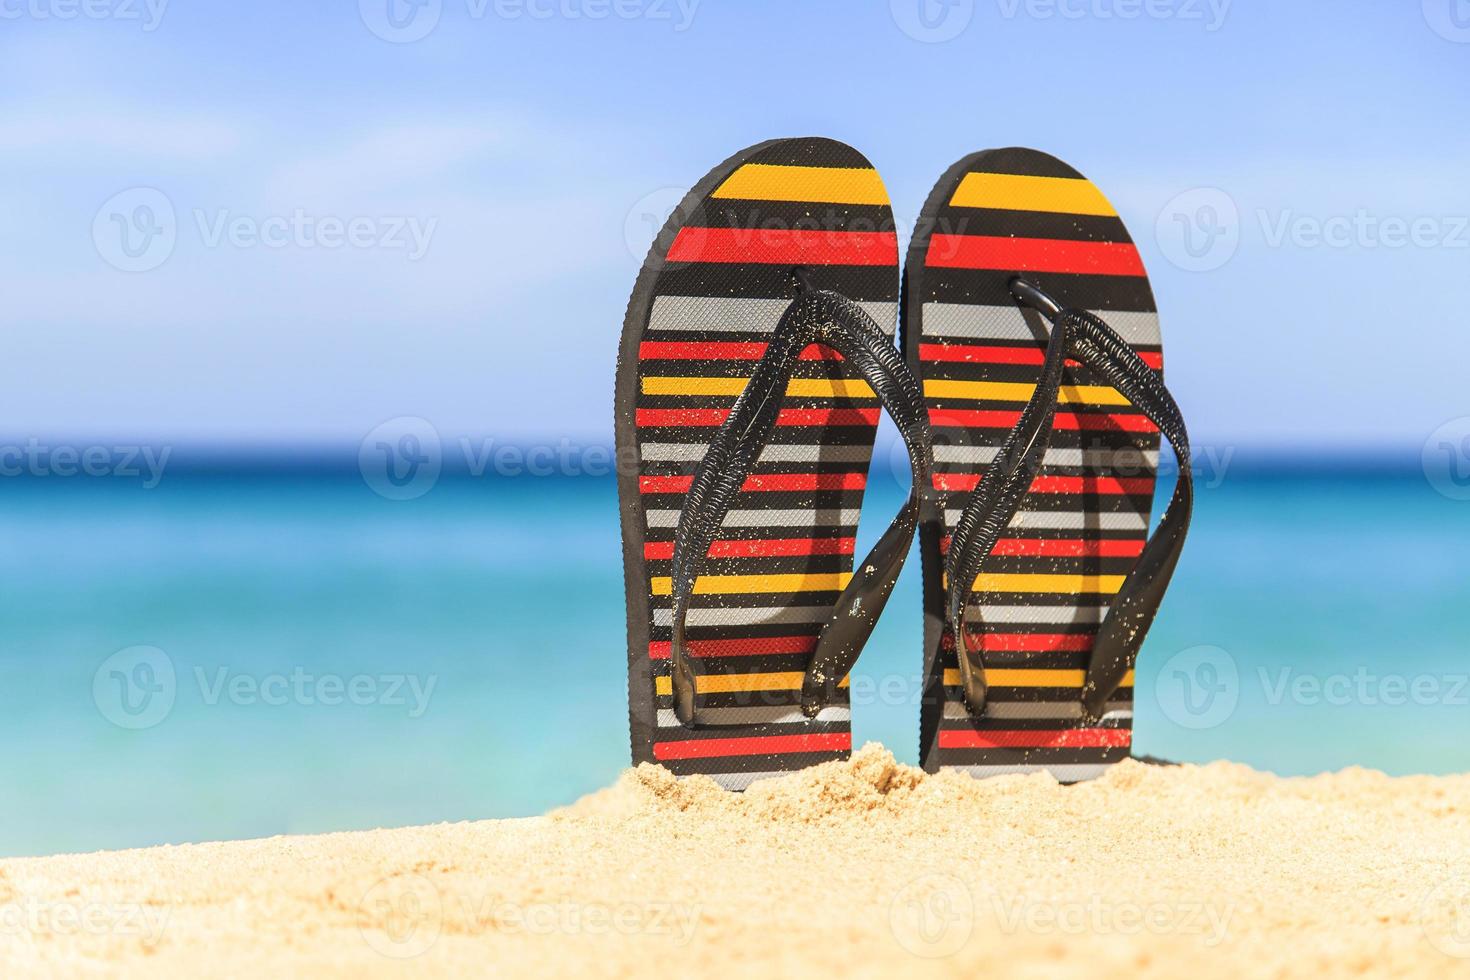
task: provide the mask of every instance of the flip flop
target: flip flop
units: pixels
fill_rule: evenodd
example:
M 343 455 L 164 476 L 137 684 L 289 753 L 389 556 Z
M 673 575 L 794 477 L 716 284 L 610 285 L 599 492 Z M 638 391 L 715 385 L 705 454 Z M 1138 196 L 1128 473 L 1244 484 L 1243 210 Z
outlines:
M 885 188 L 871 164 L 851 147 L 823 138 L 766 141 L 731 157 L 700 181 L 672 214 L 647 256 L 630 301 L 622 335 L 615 401 L 627 609 L 630 726 L 633 762 L 656 762 L 681 775 L 706 773 L 728 789 L 744 789 L 754 780 L 846 757 L 852 750 L 847 676 L 903 565 L 931 479 L 923 397 L 893 342 L 900 284 L 894 223 Z M 880 408 L 893 416 L 912 458 L 914 489 L 898 517 L 853 576 L 854 540 Z
M 1013 148 L 973 153 L 946 171 L 926 203 L 907 256 L 902 340 L 909 366 L 922 380 L 935 442 L 934 487 L 921 532 L 925 596 L 925 691 L 921 721 L 921 760 L 926 771 L 955 768 L 980 776 L 1047 769 L 1065 783 L 1091 778 L 1131 753 L 1133 664 L 1169 581 L 1186 533 L 1192 504 L 1188 438 L 1182 418 L 1162 382 L 1161 338 L 1154 299 L 1142 261 L 1117 213 L 1095 186 L 1063 162 L 1036 150 Z M 1162 430 L 1173 446 L 1181 469 L 1173 496 L 1153 536 L 1148 534 Z M 956 656 L 955 636 L 965 637 L 964 656 Z

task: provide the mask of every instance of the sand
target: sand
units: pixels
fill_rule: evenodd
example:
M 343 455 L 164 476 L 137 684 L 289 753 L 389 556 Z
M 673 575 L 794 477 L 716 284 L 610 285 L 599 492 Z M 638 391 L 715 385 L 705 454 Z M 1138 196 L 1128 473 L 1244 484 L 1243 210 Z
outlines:
M 1015 976 L 1470 976 L 1470 776 L 1393 778 L 1363 769 L 1288 781 L 1229 763 L 1172 767 L 1125 763 L 1094 783 L 1062 788 L 1045 774 L 978 781 L 959 775 L 927 776 L 869 745 L 852 759 L 729 795 L 702 778 L 679 782 L 653 766 L 627 772 L 614 786 L 548 817 L 0 861 L 0 976 L 312 976 L 809 975 L 816 969 L 871 977 L 896 973 Z

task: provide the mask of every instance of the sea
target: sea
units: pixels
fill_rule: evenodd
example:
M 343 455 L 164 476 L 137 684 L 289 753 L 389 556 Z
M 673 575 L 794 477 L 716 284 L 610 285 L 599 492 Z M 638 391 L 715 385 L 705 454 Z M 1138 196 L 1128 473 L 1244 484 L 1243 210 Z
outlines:
M 615 481 L 607 474 L 488 475 L 446 470 L 413 499 L 392 499 L 345 452 L 178 450 L 163 476 L 22 474 L 0 477 L 0 730 L 0 856 L 19 856 L 539 814 L 612 782 L 629 763 L 621 558 Z M 1416 455 L 1238 451 L 1196 468 L 1197 500 L 1190 540 L 1138 664 L 1135 753 L 1187 763 L 1226 759 L 1292 777 L 1359 765 L 1397 774 L 1470 771 L 1470 503 L 1428 478 Z M 921 632 L 918 558 L 913 558 L 853 676 L 855 742 L 881 741 L 902 761 L 916 763 Z M 869 482 L 860 553 L 903 502 L 902 454 L 880 453 Z

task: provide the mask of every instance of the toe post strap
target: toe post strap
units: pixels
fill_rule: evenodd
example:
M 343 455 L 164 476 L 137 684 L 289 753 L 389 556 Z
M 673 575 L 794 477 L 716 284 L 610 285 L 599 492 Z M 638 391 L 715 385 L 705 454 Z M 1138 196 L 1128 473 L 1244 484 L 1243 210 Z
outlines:
M 839 353 L 851 371 L 867 383 L 897 426 L 908 452 L 913 480 L 908 500 L 842 591 L 810 657 L 801 688 L 801 711 L 814 719 L 830 701 L 862 651 L 902 569 L 919 522 L 920 500 L 932 492 L 932 448 L 923 394 L 890 339 L 858 304 L 835 292 L 813 289 L 799 269 L 793 271 L 798 293 L 784 313 L 750 379 L 697 468 L 677 524 L 672 569 L 672 688 L 676 715 L 686 727 L 697 724 L 699 697 L 687 646 L 686 621 L 698 573 L 729 510 L 762 453 L 774 427 L 795 366 L 803 350 L 817 342 Z
M 1181 411 L 1160 379 L 1119 335 L 1091 312 L 1064 308 L 1037 285 L 1019 277 L 1009 283 L 1012 296 L 1020 306 L 1037 311 L 1050 322 L 1051 330 L 1038 383 L 1020 418 L 969 499 L 954 532 L 946 560 L 947 622 L 954 640 L 964 698 L 974 716 L 984 714 L 987 692 L 983 652 L 970 646 L 967 622 L 975 581 L 1002 532 L 1010 525 L 1042 464 L 1052 430 L 1066 359 L 1075 358 L 1096 373 L 1148 417 L 1172 445 L 1179 463 L 1179 477 L 1162 518 L 1113 601 L 1095 638 L 1082 692 L 1084 719 L 1096 723 L 1133 665 L 1162 600 L 1187 535 L 1193 500 L 1189 439 Z

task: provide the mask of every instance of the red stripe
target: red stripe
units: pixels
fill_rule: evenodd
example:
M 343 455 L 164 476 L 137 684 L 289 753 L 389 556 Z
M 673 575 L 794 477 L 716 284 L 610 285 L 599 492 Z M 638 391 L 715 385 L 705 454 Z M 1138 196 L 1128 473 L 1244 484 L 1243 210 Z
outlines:
M 955 362 L 997 364 L 1041 365 L 1044 360 L 1044 350 L 1040 348 L 975 345 L 921 344 L 919 350 L 920 361 L 929 362 Z M 1162 368 L 1162 355 L 1159 351 L 1135 352 L 1149 366 L 1157 370 Z M 1078 367 L 1080 362 L 1068 359 L 1067 366 Z
M 1131 733 L 1128 729 L 1085 728 L 1055 731 L 1035 730 L 943 730 L 938 733 L 938 743 L 941 748 L 958 749 L 1016 748 L 1082 748 L 1127 747 L 1131 742 Z
M 842 231 L 788 228 L 707 228 L 686 226 L 680 230 L 667 255 L 668 262 L 848 265 L 873 266 L 896 265 L 898 261 L 896 233 L 890 232 Z
M 653 755 L 658 760 L 670 760 L 770 754 L 785 754 L 846 751 L 851 749 L 851 733 L 834 733 L 717 739 L 708 739 L 673 742 L 654 742 Z
M 1094 637 L 1086 634 L 1060 634 L 972 633 L 970 643 L 971 648 L 978 648 L 983 652 L 1086 652 L 1092 649 Z M 953 636 L 946 631 L 941 640 L 941 647 L 946 650 L 953 650 Z
M 869 426 L 878 424 L 879 408 L 855 409 L 782 409 L 775 424 L 782 426 Z M 678 426 L 716 427 L 723 424 L 731 410 L 721 409 L 638 409 L 635 416 L 636 424 L 641 427 Z
M 1107 431 L 1112 430 L 1140 433 L 1153 433 L 1158 431 L 1146 416 L 1121 414 L 1082 414 L 1057 412 L 1053 426 L 1055 430 Z M 1013 429 L 1022 414 L 1018 411 L 986 410 L 930 410 L 931 424 L 935 427 L 955 427 Z
M 645 341 L 640 343 L 639 356 L 641 360 L 759 360 L 764 354 L 768 344 L 760 342 L 669 342 Z M 799 360 L 813 360 L 842 361 L 841 354 L 821 344 L 812 344 L 802 351 Z
M 724 540 L 714 542 L 708 554 L 708 558 L 782 557 L 854 554 L 855 538 L 819 538 Z M 674 542 L 646 542 L 644 548 L 644 558 L 651 560 L 673 559 Z
M 747 478 L 742 487 L 742 492 L 778 491 L 814 491 L 859 490 L 865 488 L 866 476 L 862 473 L 825 473 L 821 474 L 779 474 L 753 475 Z M 644 476 L 639 478 L 640 493 L 682 493 L 688 491 L 693 481 L 693 476 Z
M 1055 494 L 1148 494 L 1153 492 L 1154 480 L 1150 478 L 1120 478 L 1096 476 L 1077 477 L 1069 476 L 1043 476 L 1035 477 L 1029 489 L 1032 493 Z M 980 479 L 980 475 L 964 473 L 934 474 L 934 485 L 937 490 L 948 491 L 968 491 L 974 489 Z
M 688 650 L 693 656 L 706 657 L 760 656 L 787 654 L 809 654 L 815 650 L 818 638 L 814 636 L 788 636 L 784 637 L 760 637 L 719 640 L 691 640 L 686 645 Z M 671 641 L 654 641 L 649 644 L 649 659 L 662 660 L 671 659 Z
M 991 554 L 1002 556 L 1057 557 L 1135 557 L 1141 554 L 1145 542 L 1141 539 L 1108 539 L 1104 540 L 1011 538 L 998 540 Z M 949 536 L 943 536 L 940 546 L 941 554 L 947 554 L 950 541 Z
M 1145 276 L 1146 272 L 1135 246 L 1130 243 L 1092 242 L 994 236 L 934 234 L 926 258 L 926 266 L 965 269 L 1126 276 Z

